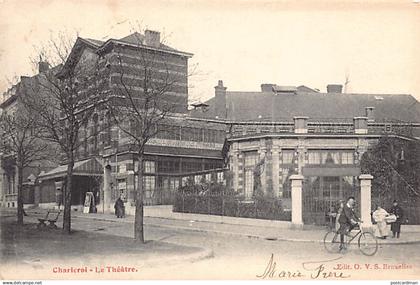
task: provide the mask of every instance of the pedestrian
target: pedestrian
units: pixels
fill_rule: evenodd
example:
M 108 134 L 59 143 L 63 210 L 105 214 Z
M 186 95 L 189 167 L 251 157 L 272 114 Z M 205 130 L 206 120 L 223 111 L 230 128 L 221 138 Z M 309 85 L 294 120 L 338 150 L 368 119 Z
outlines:
M 376 205 L 376 209 L 373 213 L 372 216 L 374 220 L 376 223 L 375 232 L 375 236 L 379 238 L 386 239 L 389 231 L 386 219 L 389 215 L 390 214 L 379 205 Z
M 122 200 L 120 196 L 116 201 L 114 205 L 115 213 L 115 214 L 117 217 L 118 218 L 123 218 L 125 215 L 125 208 L 123 200 Z
M 394 200 L 393 202 L 393 206 L 389 211 L 390 214 L 394 214 L 396 217 L 396 221 L 391 224 L 391 229 L 393 236 L 391 237 L 395 238 L 395 237 L 399 238 L 400 236 L 401 225 L 403 222 L 404 212 L 402 208 L 399 205 L 397 200 Z

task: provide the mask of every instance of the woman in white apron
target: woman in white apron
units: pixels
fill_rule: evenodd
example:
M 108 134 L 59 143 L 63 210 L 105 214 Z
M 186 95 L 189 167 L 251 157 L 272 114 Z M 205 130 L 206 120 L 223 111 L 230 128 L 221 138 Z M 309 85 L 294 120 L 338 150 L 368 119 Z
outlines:
M 388 226 L 386 221 L 386 217 L 389 216 L 389 213 L 378 205 L 372 215 L 373 218 L 376 223 L 375 232 L 375 236 L 379 238 L 385 239 L 388 235 L 389 231 Z

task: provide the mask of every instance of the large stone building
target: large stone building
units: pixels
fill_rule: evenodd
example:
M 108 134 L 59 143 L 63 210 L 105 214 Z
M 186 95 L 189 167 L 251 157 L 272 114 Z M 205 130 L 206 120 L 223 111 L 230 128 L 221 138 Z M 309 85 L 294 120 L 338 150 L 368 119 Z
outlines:
M 171 104 L 173 108 L 168 116 L 167 122 L 159 125 L 160 132 L 150 140 L 145 149 L 144 176 L 145 204 L 171 204 L 174 190 L 182 183 L 181 174 L 224 167 L 221 152 L 225 136 L 225 126 L 206 122 L 188 120 L 188 60 L 192 54 L 176 50 L 161 43 L 159 33 L 146 30 L 144 35 L 136 33 L 120 39 L 110 39 L 104 42 L 91 39 L 78 38 L 64 66 L 66 70 L 95 66 L 105 88 L 100 91 L 105 94 L 118 96 L 121 89 L 120 75 L 127 79 L 128 87 L 140 97 L 142 93 L 142 78 L 139 73 L 144 67 L 147 58 L 151 58 L 153 64 L 150 68 L 152 81 L 161 82 L 169 73 L 172 84 L 160 99 Z M 97 211 L 112 211 L 115 200 L 122 194 L 125 201 L 127 212 L 131 214 L 134 204 L 136 179 L 134 172 L 136 154 L 132 148 L 129 137 L 116 126 L 109 123 L 109 115 L 105 108 L 98 107 L 95 112 L 79 134 L 80 146 L 76 154 L 77 160 L 74 166 L 74 183 L 72 191 L 72 204 L 75 209 L 82 209 L 87 192 L 92 192 Z M 33 204 L 43 207 L 54 207 L 62 203 L 62 189 L 67 165 L 62 165 L 38 175 L 34 193 Z M 7 204 L 11 207 L 16 204 Z
M 228 149 L 229 166 L 233 174 L 233 186 L 236 192 L 251 200 L 254 193 L 254 184 L 255 170 L 257 166 L 261 168 L 261 187 L 265 194 L 282 199 L 284 208 L 292 208 L 290 176 L 294 174 L 303 175 L 303 223 L 323 223 L 325 219 L 325 212 L 339 200 L 347 197 L 360 195 L 358 178 L 361 173 L 360 162 L 363 154 L 383 136 L 390 136 L 406 140 L 420 139 L 420 104 L 415 98 L 409 95 L 365 94 L 342 94 L 340 85 L 329 85 L 325 94 L 304 86 L 279 86 L 272 84 L 261 84 L 261 91 L 253 92 L 229 91 L 220 80 L 215 89 L 215 97 L 202 104 L 205 111 L 193 111 L 192 115 L 210 121 L 224 123 L 229 129 L 226 145 Z

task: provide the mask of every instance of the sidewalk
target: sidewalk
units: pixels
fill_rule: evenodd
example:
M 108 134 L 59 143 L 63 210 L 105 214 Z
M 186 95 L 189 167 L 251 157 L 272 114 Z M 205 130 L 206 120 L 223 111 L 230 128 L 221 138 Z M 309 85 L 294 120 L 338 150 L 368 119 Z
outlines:
M 239 236 L 251 238 L 283 241 L 306 242 L 311 242 L 322 243 L 326 230 L 324 227 L 299 230 L 294 230 L 286 228 L 270 227 L 264 226 L 264 227 L 252 225 L 242 225 L 214 222 L 207 222 L 172 218 L 150 217 L 145 216 L 144 221 L 145 225 L 156 227 L 163 227 L 181 230 L 185 230 L 217 234 Z M 398 239 L 389 238 L 385 240 L 378 240 L 379 244 L 405 244 L 420 243 L 420 232 L 418 232 L 416 226 L 403 226 L 401 237 Z M 72 212 L 72 216 L 78 218 L 102 220 L 111 222 L 126 223 L 134 223 L 134 216 L 128 216 L 122 219 L 117 219 L 113 214 L 85 214 L 78 212 Z M 38 209 L 34 209 L 27 212 L 30 213 L 42 213 L 46 210 Z
M 19 278 L 24 271 L 26 276 L 46 276 L 54 278 L 59 278 L 64 275 L 51 274 L 56 268 L 88 268 L 80 274 L 72 275 L 72 278 L 81 279 L 93 277 L 97 278 L 106 278 L 97 274 L 96 268 L 108 266 L 115 268 L 131 268 L 129 272 L 133 276 L 141 273 L 142 268 L 165 264 L 178 264 L 184 262 L 193 262 L 212 257 L 214 253 L 209 249 L 182 245 L 160 241 L 149 241 L 143 244 L 136 243 L 132 238 L 122 237 L 115 238 L 115 236 L 84 231 L 75 231 L 68 235 L 63 234 L 61 230 L 48 228 L 38 229 L 34 219 L 39 215 L 33 211 L 29 211 L 30 219 L 22 226 L 17 226 L 14 217 L 11 212 L 1 211 L 0 228 L 1 233 L 0 254 L 1 258 L 0 265 L 0 275 L 7 279 Z M 15 269 L 17 265 L 21 267 L 21 271 Z

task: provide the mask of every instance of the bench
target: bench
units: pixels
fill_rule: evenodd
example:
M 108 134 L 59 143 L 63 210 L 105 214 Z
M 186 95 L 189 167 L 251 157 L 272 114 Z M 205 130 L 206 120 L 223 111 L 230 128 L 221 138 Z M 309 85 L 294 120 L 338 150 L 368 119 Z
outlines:
M 47 227 L 46 221 L 47 222 L 48 220 L 49 224 L 48 227 L 53 228 L 57 228 L 56 223 L 61 212 L 60 210 L 48 210 L 46 216 L 43 218 L 38 218 L 39 223 L 37 226 L 38 229 L 44 228 Z M 55 213 L 55 217 L 54 215 Z

